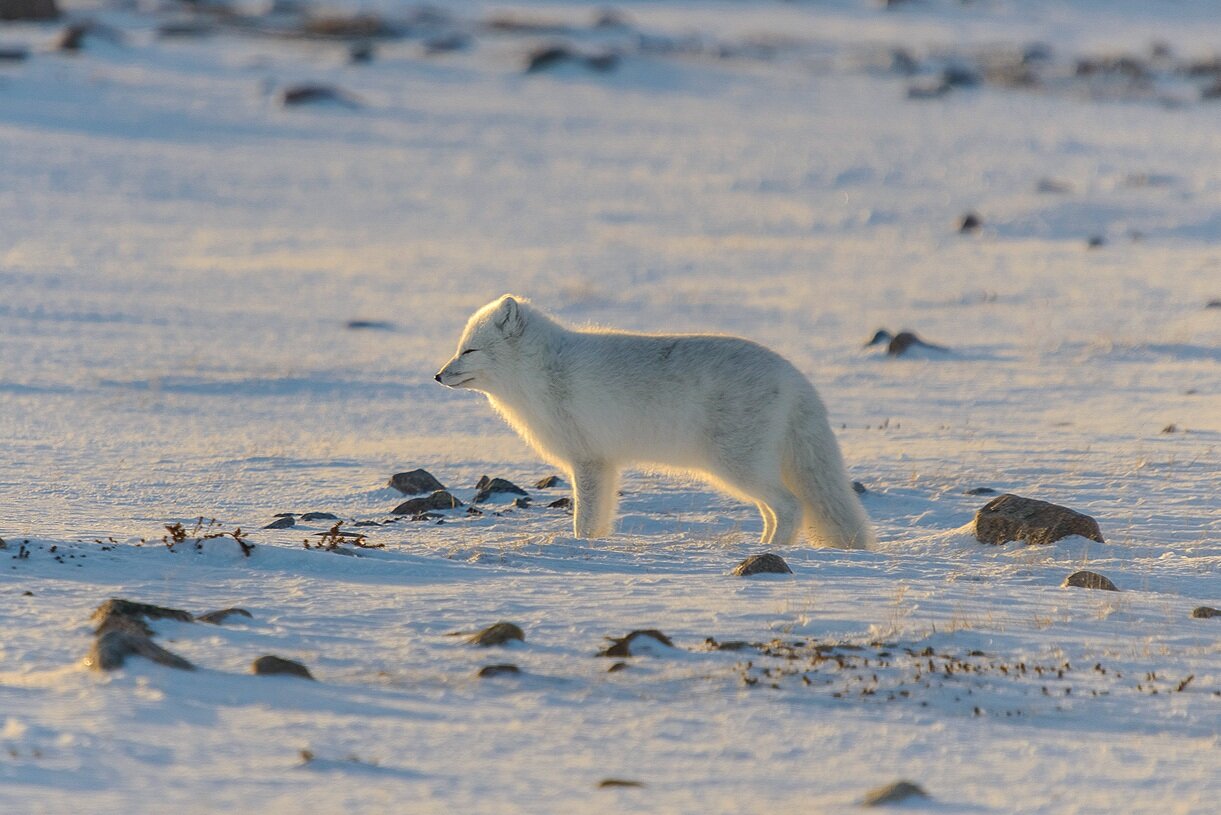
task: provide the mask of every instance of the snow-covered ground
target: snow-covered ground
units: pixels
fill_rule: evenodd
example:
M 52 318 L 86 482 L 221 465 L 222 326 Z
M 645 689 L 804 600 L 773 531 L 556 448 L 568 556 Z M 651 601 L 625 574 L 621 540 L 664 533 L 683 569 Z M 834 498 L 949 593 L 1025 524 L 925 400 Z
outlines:
M 595 4 L 445 4 L 453 19 L 377 45 L 371 63 L 349 64 L 346 43 L 265 36 L 229 24 L 209 38 L 158 38 L 156 28 L 184 11 L 67 6 L 110 27 L 70 56 L 51 47 L 63 24 L 0 23 L 0 47 L 26 45 L 28 59 L 0 63 L 0 557 L 0 812 L 851 812 L 867 788 L 906 777 L 928 790 L 927 812 L 1214 812 L 1221 793 L 1221 619 L 1192 619 L 1193 607 L 1221 605 L 1221 308 L 1205 307 L 1221 295 L 1221 109 L 1181 67 L 1217 53 L 1221 19 L 1213 2 L 915 1 L 890 11 L 865 0 L 793 3 L 625 3 L 622 25 L 590 30 Z M 424 466 L 467 502 L 483 473 L 529 486 L 550 472 L 477 398 L 433 383 L 471 309 L 511 290 L 571 320 L 644 330 L 716 330 L 755 338 L 787 355 L 819 385 L 882 545 L 878 552 L 782 551 L 794 575 L 735 578 L 728 570 L 758 547 L 758 512 L 692 483 L 636 472 L 625 478 L 618 534 L 606 541 L 574 541 L 566 511 L 545 507 L 567 489 L 533 490 L 533 507 L 360 527 L 377 549 L 305 549 L 332 521 L 262 531 L 278 512 L 330 511 L 352 522 L 386 520 L 402 496 L 384 486 L 390 473 Z M 112 595 L 199 612 L 239 604 L 254 616 L 220 625 L 156 621 L 157 641 L 199 666 L 187 673 L 137 659 L 105 676 L 85 668 L 93 608 Z M 1096 516 L 1108 541 L 985 547 L 970 534 L 980 486 L 1057 502 Z M 948 65 L 978 66 L 1039 43 L 1039 89 L 985 84 L 914 99 Z M 524 75 L 526 54 L 551 41 L 623 56 L 609 73 L 570 64 Z M 201 517 L 250 532 L 250 558 L 231 539 L 163 546 L 164 525 Z M 911 329 L 951 350 L 894 359 L 862 345 L 877 328 Z M 604 638 L 657 627 L 674 640 L 610 673 Z M 1077 59 L 1140 54 L 1149 78 L 1077 77 Z M 338 86 L 356 103 L 283 107 L 280 92 L 303 81 Z M 522 626 L 526 642 L 484 650 L 453 636 L 504 619 Z M 249 675 L 250 661 L 267 652 L 305 662 L 319 682 Z M 551 32 L 490 31 L 478 23 L 500 13 L 561 25 Z M 1087 567 L 1113 579 L 1121 593 L 1058 587 L 1068 572 Z M 424 36 L 472 31 L 465 50 L 426 56 Z M 522 674 L 478 678 L 491 663 L 515 663 Z M 388 20 L 408 20 L 415 8 L 384 0 Z M 896 47 L 914 59 L 914 76 L 895 71 Z M 956 229 L 968 210 L 984 221 L 973 235 Z M 773 645 L 717 651 L 707 640 Z M 610 777 L 644 786 L 599 788 Z

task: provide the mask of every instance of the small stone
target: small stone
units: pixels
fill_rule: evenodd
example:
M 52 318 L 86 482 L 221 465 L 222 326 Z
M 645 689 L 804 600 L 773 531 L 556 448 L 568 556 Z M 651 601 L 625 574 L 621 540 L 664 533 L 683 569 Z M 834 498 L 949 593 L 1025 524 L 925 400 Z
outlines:
M 386 321 L 355 319 L 347 322 L 344 326 L 350 330 L 370 330 L 393 331 L 395 327 L 393 323 Z
M 981 543 L 1002 544 L 1011 541 L 1023 541 L 1029 544 L 1048 544 L 1073 535 L 1079 535 L 1100 543 L 1105 542 L 1097 523 L 1093 518 L 1059 505 L 1009 494 L 1003 494 L 988 503 L 975 514 L 975 536 Z
M 444 485 L 440 482 L 430 473 L 423 469 L 416 469 L 411 471 L 398 473 L 391 476 L 387 485 L 406 495 L 414 495 L 434 492 L 446 489 Z
M 560 46 L 545 46 L 535 50 L 528 55 L 525 69 L 525 73 L 537 73 L 554 67 L 560 64 L 575 59 L 576 54 L 566 47 Z
M 1178 432 L 1178 426 L 1172 423 L 1165 426 L 1161 431 L 1162 434 L 1173 434 Z
M 471 38 L 462 32 L 451 32 L 428 38 L 423 43 L 426 55 L 435 55 L 463 50 L 471 44 Z
M 738 576 L 747 576 L 766 573 L 781 574 L 792 574 L 792 571 L 783 558 L 772 553 L 748 556 L 733 569 L 732 574 Z
M 1100 248 L 1104 246 L 1106 242 L 1104 237 L 1100 235 L 1093 235 L 1088 238 L 1087 243 L 1088 248 Z
M 1062 587 L 1076 587 L 1100 590 L 1119 591 L 1113 582 L 1101 574 L 1089 571 L 1077 571 L 1065 578 Z
M 878 329 L 870 340 L 866 343 L 864 347 L 869 347 L 881 344 L 889 344 L 893 338 L 893 335 L 885 329 Z
M 855 493 L 860 494 L 865 494 L 870 491 L 862 482 L 858 481 L 852 481 L 852 487 Z
M 494 494 L 505 493 L 528 497 L 528 493 L 524 490 L 506 479 L 498 478 L 490 478 L 484 474 L 475 486 L 476 494 L 472 503 L 480 503 L 486 501 Z
M 147 635 L 131 631 L 117 630 L 107 630 L 98 636 L 90 652 L 85 659 L 85 665 L 93 669 L 105 671 L 114 670 L 122 666 L 128 656 L 140 656 L 162 665 L 183 670 L 193 670 L 194 666 L 187 660 L 155 644 Z
M 967 212 L 961 219 L 959 223 L 958 231 L 964 234 L 976 231 L 982 227 L 982 220 L 980 216 L 973 212 Z
M 521 674 L 520 668 L 513 664 L 491 664 L 483 667 L 479 670 L 478 675 L 481 678 L 486 678 L 499 676 Z
M 140 603 L 119 598 L 111 598 L 102 603 L 92 614 L 91 619 L 103 625 L 108 618 L 119 617 L 157 619 L 170 619 L 179 621 L 190 622 L 194 619 L 190 613 L 183 610 Z
M 19 62 L 25 60 L 29 55 L 28 49 L 18 46 L 6 46 L 0 48 L 0 62 Z
M 646 786 L 641 782 L 632 780 L 613 778 L 605 778 L 598 783 L 598 788 L 613 788 L 617 787 L 626 788 L 640 788 Z
M 1206 304 L 1205 308 L 1210 309 L 1221 309 L 1221 299 L 1213 299 Z
M 29 590 L 26 590 L 22 592 L 22 596 L 32 597 L 35 596 L 34 592 L 33 592 Z
M 1201 606 L 1194 609 L 1191 614 L 1191 618 L 1203 619 L 1221 616 L 1221 610 L 1206 606 Z
M 439 490 L 426 497 L 412 499 L 404 502 L 392 510 L 392 514 L 418 516 L 433 510 L 448 510 L 463 506 L 463 503 L 444 490 Z
M 949 65 L 942 71 L 942 83 L 950 87 L 975 87 L 982 83 L 980 75 L 968 67 L 961 65 Z
M 252 672 L 257 675 L 290 675 L 313 680 L 312 674 L 302 663 L 272 655 L 263 655 L 252 662 Z
M 1072 185 L 1067 182 L 1050 178 L 1045 178 L 1038 181 L 1036 188 L 1037 192 L 1043 194 L 1070 194 L 1073 190 Z
M 896 357 L 901 356 L 913 348 L 922 348 L 940 352 L 949 351 L 946 347 L 926 342 L 913 332 L 909 331 L 902 331 L 890 340 L 887 347 L 887 355 Z
M 494 624 L 480 631 L 468 638 L 468 643 L 483 647 L 502 645 L 513 640 L 524 641 L 524 633 L 520 627 L 515 624 L 501 621 Z
M 982 495 L 992 495 L 996 494 L 997 490 L 990 487 L 974 487 L 965 491 L 964 494 L 973 496 Z
M 531 499 L 527 497 L 518 497 L 513 501 L 512 505 L 514 508 L 523 509 L 529 508 L 531 504 Z
M 928 794 L 918 785 L 909 781 L 901 780 L 875 788 L 866 793 L 861 802 L 863 806 L 875 807 L 904 801 L 913 798 L 929 798 Z
M 290 515 L 286 515 L 278 518 L 272 522 L 262 527 L 265 529 L 284 529 L 294 527 L 296 524 L 294 517 Z
M 541 479 L 534 485 L 536 489 L 547 489 L 566 486 L 563 481 L 558 475 L 550 475 Z
M 303 521 L 332 520 L 340 520 L 339 516 L 328 512 L 308 512 L 301 515 L 300 518 Z
M 349 47 L 348 58 L 351 64 L 365 64 L 371 62 L 374 56 L 374 45 L 369 42 L 356 42 Z M 371 321 L 349 321 L 347 328 L 390 328 L 388 323 L 375 323 Z
M 548 508 L 566 509 L 572 507 L 572 499 L 566 496 L 547 504 Z
M 612 673 L 621 671 L 629 667 L 629 663 L 621 661 L 612 664 L 607 670 L 608 673 Z
M 331 86 L 310 84 L 292 86 L 283 89 L 280 95 L 280 101 L 285 106 L 298 106 L 306 104 L 327 103 L 335 103 L 347 107 L 359 107 L 358 102 L 352 95 L 347 92 Z
M 84 23 L 77 23 L 67 26 L 59 35 L 55 44 L 56 50 L 71 52 L 79 51 L 83 46 L 85 37 L 91 32 L 91 25 Z
M 247 610 L 237 607 L 231 607 L 224 609 L 211 611 L 197 616 L 196 620 L 200 622 L 220 625 L 230 616 L 240 616 L 253 619 L 253 615 Z
M 610 657 L 632 657 L 633 643 L 643 638 L 645 647 L 648 650 L 650 640 L 653 645 L 659 644 L 672 649 L 673 643 L 668 636 L 656 629 L 646 629 L 642 630 L 634 630 L 624 637 L 620 638 L 607 638 L 612 643 L 597 655 L 599 656 Z

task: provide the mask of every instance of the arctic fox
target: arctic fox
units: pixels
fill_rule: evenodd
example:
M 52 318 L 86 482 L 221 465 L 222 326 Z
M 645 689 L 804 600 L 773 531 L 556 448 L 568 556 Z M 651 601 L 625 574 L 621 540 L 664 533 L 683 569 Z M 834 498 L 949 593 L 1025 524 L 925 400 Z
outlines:
M 700 475 L 731 494 L 755 503 L 763 516 L 763 544 L 792 545 L 802 527 L 816 545 L 864 549 L 875 543 L 869 522 L 852 489 L 823 405 L 812 384 L 787 359 L 749 340 L 720 335 L 660 335 L 565 327 L 524 299 L 506 295 L 478 310 L 469 320 L 454 356 L 434 377 L 440 384 L 483 392 L 508 423 L 547 460 L 568 472 L 574 487 L 574 534 L 579 538 L 602 538 L 612 531 L 620 468 L 635 464 Z

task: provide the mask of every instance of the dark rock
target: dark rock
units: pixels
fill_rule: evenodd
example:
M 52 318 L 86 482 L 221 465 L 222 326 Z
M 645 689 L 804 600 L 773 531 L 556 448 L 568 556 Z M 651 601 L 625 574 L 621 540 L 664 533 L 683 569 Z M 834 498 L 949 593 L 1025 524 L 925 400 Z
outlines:
M 463 503 L 444 490 L 439 490 L 426 497 L 412 499 L 404 502 L 392 510 L 392 514 L 417 516 L 432 510 L 447 510 L 463 506 Z
M 885 329 L 878 329 L 873 336 L 863 347 L 869 347 L 881 344 L 889 344 L 893 338 L 893 335 Z
M 90 619 L 99 624 L 98 631 L 110 619 L 123 617 L 135 619 L 169 619 L 187 622 L 193 621 L 193 615 L 183 610 L 135 602 L 119 598 L 111 598 L 102 603 L 94 612 Z
M 629 663 L 621 661 L 612 664 L 607 670 L 608 673 L 618 672 L 628 668 L 629 667 Z
M 481 516 L 485 513 L 473 506 L 468 506 L 466 510 L 466 514 L 472 516 Z
M 257 675 L 290 675 L 312 680 L 314 679 L 309 670 L 302 663 L 272 655 L 263 655 L 252 662 L 252 672 Z
M 263 529 L 282 529 L 291 528 L 295 526 L 294 516 L 289 515 L 279 517 L 274 521 L 264 526 Z
M 941 77 L 943 84 L 951 88 L 960 87 L 975 87 L 981 84 L 981 78 L 978 73 L 968 67 L 961 65 L 949 65 L 943 71 Z
M 5 46 L 0 48 L 0 62 L 17 62 L 25 60 L 28 56 L 28 49 L 18 46 Z
M 865 494 L 870 491 L 862 482 L 858 481 L 852 481 L 852 488 L 856 494 Z
M 472 41 L 471 37 L 461 32 L 451 32 L 435 36 L 425 40 L 424 45 L 425 54 L 434 55 L 462 50 L 468 47 Z
M 656 629 L 645 629 L 643 630 L 634 630 L 624 637 L 620 638 L 607 638 L 612 643 L 597 655 L 599 656 L 610 657 L 628 657 L 633 656 L 632 649 L 632 643 L 643 637 L 668 647 L 673 647 L 673 643 L 668 636 Z
M 504 675 L 513 675 L 522 673 L 520 668 L 513 664 L 492 664 L 482 667 L 477 674 L 481 678 L 486 678 Z
M 1079 535 L 1101 543 L 1105 542 L 1097 523 L 1093 518 L 1059 505 L 1009 494 L 1004 494 L 992 500 L 977 512 L 975 518 L 975 536 L 981 543 L 998 544 L 1019 540 L 1031 544 L 1048 544 L 1072 535 Z
M 237 607 L 232 607 L 224 609 L 211 611 L 197 616 L 195 621 L 218 625 L 223 623 L 229 616 L 240 616 L 253 619 L 253 615 L 247 610 Z
M 912 348 L 922 348 L 935 351 L 944 352 L 949 351 L 946 347 L 926 342 L 913 332 L 907 331 L 902 331 L 890 340 L 887 347 L 887 355 L 898 357 L 902 355 Z
M 115 629 L 105 631 L 98 636 L 90 652 L 85 659 L 85 665 L 96 670 L 109 671 L 121 667 L 128 656 L 140 656 L 162 665 L 183 670 L 193 670 L 194 666 L 187 660 L 157 645 L 145 634 L 132 631 Z
M 732 574 L 738 576 L 747 576 L 766 573 L 777 574 L 792 574 L 792 570 L 781 557 L 772 553 L 748 556 L 733 569 Z
M 525 509 L 530 507 L 531 503 L 531 499 L 527 497 L 518 497 L 513 501 L 512 506 L 518 509 Z
M 349 108 L 359 107 L 359 103 L 355 97 L 347 92 L 331 86 L 316 84 L 304 84 L 287 87 L 280 93 L 280 101 L 285 106 L 294 106 L 318 103 L 336 103 Z
M 566 496 L 547 504 L 548 508 L 555 508 L 566 509 L 572 507 L 572 499 Z
M 92 31 L 90 25 L 85 23 L 77 23 L 68 26 L 60 33 L 55 42 L 55 49 L 60 51 L 77 52 L 83 47 L 85 37 Z
M 1038 181 L 1036 188 L 1036 192 L 1043 194 L 1068 194 L 1074 191 L 1071 184 L 1055 179 L 1045 178 Z
M 308 512 L 301 515 L 300 518 L 303 521 L 334 520 L 340 520 L 339 516 L 328 512 Z
M 989 487 L 976 487 L 966 490 L 964 494 L 973 496 L 984 495 L 992 495 L 997 493 L 996 489 Z
M 621 57 L 617 53 L 611 52 L 605 52 L 584 57 L 583 64 L 591 70 L 598 72 L 608 72 L 613 70 L 617 67 Z
M 1179 430 L 1176 424 L 1171 423 L 1162 428 L 1161 433 L 1164 434 L 1173 434 L 1179 432 Z
M 472 503 L 480 503 L 489 499 L 492 494 L 505 493 L 528 497 L 528 493 L 524 490 L 506 479 L 498 478 L 490 478 L 484 474 L 475 486 L 476 494 Z
M 566 63 L 573 63 L 597 72 L 607 72 L 618 66 L 619 55 L 613 52 L 608 52 L 591 55 L 582 54 L 564 45 L 550 45 L 541 47 L 531 52 L 527 58 L 525 72 L 529 74 L 542 72 Z
M 618 787 L 629 788 L 639 788 L 644 786 L 643 782 L 632 780 L 613 778 L 605 778 L 598 783 L 598 788 L 614 788 Z
M 1105 237 L 1098 235 L 1093 235 L 1088 238 L 1087 245 L 1090 248 L 1100 248 L 1106 245 Z
M 1052 47 L 1045 43 L 1035 42 L 1029 44 L 1022 49 L 1021 60 L 1023 64 L 1039 63 L 1051 61 L 1054 55 Z
M 863 806 L 874 807 L 897 803 L 915 798 L 929 798 L 928 794 L 918 785 L 912 782 L 901 780 L 872 789 L 866 793 L 861 802 Z
M 958 230 L 961 234 L 971 233 L 978 230 L 982 227 L 982 218 L 977 214 L 973 212 L 967 212 L 961 219 L 959 223 Z
M 397 473 L 391 476 L 388 485 L 407 495 L 414 495 L 444 490 L 445 486 L 424 469 L 417 469 L 407 472 Z
M 1212 618 L 1221 616 L 1221 610 L 1206 606 L 1201 606 L 1194 609 L 1193 610 L 1190 617 L 1199 619 Z
M 524 633 L 520 627 L 512 623 L 502 621 L 494 624 L 480 631 L 468 638 L 468 643 L 483 647 L 502 645 L 513 640 L 524 641 Z
M 550 475 L 538 481 L 534 485 L 536 489 L 549 489 L 555 487 L 562 487 L 566 485 L 558 475 Z
M 348 59 L 351 64 L 366 64 L 373 61 L 375 50 L 373 44 L 369 42 L 356 42 L 349 46 Z M 346 325 L 349 329 L 372 328 L 384 330 L 390 330 L 393 326 L 388 323 L 377 321 L 352 320 Z
M 916 73 L 919 69 L 919 62 L 910 52 L 902 48 L 895 48 L 890 53 L 889 70 L 893 73 L 906 76 L 910 76 Z
M 1205 308 L 1212 309 L 1221 309 L 1221 299 L 1210 300 L 1206 305 Z
M 373 330 L 392 331 L 395 327 L 393 323 L 386 321 L 356 319 L 347 321 L 345 327 L 351 330 Z
M 1090 589 L 1113 591 L 1119 591 L 1113 582 L 1101 574 L 1089 571 L 1077 571 L 1065 578 L 1062 587 L 1078 587 Z
M 0 0 L 0 20 L 7 21 L 41 21 L 58 19 L 60 13 L 55 0 Z
M 389 24 L 379 16 L 371 14 L 356 14 L 351 16 L 335 15 L 322 15 L 309 18 L 302 24 L 302 32 L 307 36 L 332 39 L 347 39 L 366 40 L 372 38 L 384 38 L 397 36 L 402 33 L 399 29 Z

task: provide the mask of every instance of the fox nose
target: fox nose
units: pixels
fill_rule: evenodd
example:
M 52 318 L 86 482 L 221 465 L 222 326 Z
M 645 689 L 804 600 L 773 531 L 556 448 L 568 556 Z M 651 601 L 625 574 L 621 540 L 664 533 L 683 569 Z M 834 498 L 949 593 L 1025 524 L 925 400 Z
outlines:
M 434 378 L 436 382 L 441 383 L 442 379 L 440 373 L 437 373 L 434 377 Z

